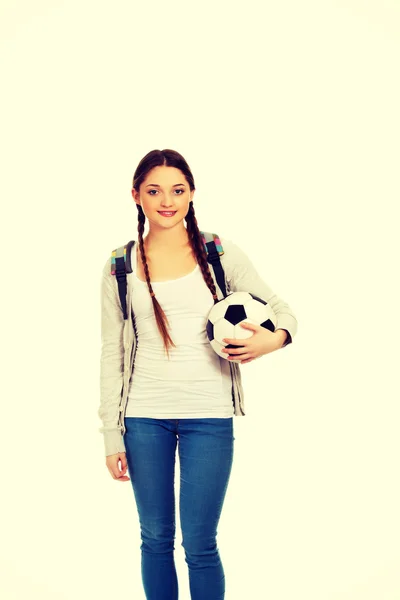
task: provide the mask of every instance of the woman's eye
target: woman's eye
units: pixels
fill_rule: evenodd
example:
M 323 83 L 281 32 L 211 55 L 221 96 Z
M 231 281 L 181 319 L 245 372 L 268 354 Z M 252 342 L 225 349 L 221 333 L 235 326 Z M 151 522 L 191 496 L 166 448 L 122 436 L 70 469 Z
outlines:
M 184 189 L 178 188 L 178 189 L 174 191 L 178 192 L 182 192 L 181 193 L 177 195 L 182 195 L 184 193 Z M 151 192 L 156 192 L 159 190 L 152 189 L 154 190 L 149 190 L 149 194 L 152 195 L 156 195 Z

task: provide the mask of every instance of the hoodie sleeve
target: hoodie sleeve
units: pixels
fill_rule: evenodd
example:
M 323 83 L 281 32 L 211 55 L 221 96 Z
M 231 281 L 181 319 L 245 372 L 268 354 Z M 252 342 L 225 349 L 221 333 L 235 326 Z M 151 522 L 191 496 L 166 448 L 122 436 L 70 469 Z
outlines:
M 119 413 L 123 383 L 124 361 L 124 343 L 123 339 L 124 321 L 115 276 L 111 275 L 111 258 L 109 258 L 103 268 L 101 279 L 101 347 L 100 370 L 100 405 L 97 413 L 102 422 L 102 426 L 99 430 L 104 436 L 105 452 L 106 456 L 120 452 L 125 452 L 125 447 L 119 421 Z
M 229 286 L 231 291 L 242 291 L 249 292 L 259 297 L 269 303 L 277 318 L 276 329 L 283 329 L 287 331 L 288 335 L 286 340 L 283 346 L 290 344 L 297 332 L 297 319 L 291 307 L 280 297 L 276 294 L 267 282 L 263 280 L 254 266 L 242 249 L 230 240 L 220 237 L 225 254 L 221 255 L 221 263 L 225 271 Z

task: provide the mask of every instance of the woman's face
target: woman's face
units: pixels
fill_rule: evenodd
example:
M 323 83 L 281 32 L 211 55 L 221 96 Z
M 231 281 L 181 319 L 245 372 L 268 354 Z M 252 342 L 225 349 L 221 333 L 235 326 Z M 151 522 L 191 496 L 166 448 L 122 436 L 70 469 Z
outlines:
M 189 204 L 193 197 L 195 190 L 191 191 L 184 175 L 178 168 L 161 165 L 153 168 L 147 175 L 140 187 L 140 191 L 132 190 L 132 195 L 136 203 L 141 205 L 143 211 L 149 222 L 150 226 L 158 228 L 171 228 L 181 222 L 188 212 Z M 168 216 L 168 211 L 173 213 L 172 216 Z

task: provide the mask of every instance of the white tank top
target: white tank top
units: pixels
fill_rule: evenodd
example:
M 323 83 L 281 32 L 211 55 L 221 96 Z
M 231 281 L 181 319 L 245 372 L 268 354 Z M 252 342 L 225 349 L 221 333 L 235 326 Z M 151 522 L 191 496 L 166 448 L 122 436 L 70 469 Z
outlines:
M 170 326 L 169 333 L 176 346 L 171 348 L 169 361 L 164 349 L 163 341 L 156 324 L 152 303 L 147 284 L 138 278 L 136 272 L 136 259 L 132 263 L 133 273 L 132 305 L 135 319 L 138 341 L 125 416 L 130 417 L 177 418 L 225 418 L 232 417 L 234 413 L 231 388 L 232 384 L 228 361 L 218 356 L 213 350 L 208 340 L 206 332 L 207 316 L 214 303 L 211 293 L 204 280 L 198 263 L 192 272 L 177 279 L 152 283 L 153 290 L 168 319 Z

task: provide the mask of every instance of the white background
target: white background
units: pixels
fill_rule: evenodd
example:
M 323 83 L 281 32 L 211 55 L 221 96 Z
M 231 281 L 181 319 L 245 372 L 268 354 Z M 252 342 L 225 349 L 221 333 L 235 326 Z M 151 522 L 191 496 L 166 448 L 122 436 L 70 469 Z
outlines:
M 400 599 L 399 380 L 399 243 L 399 109 L 400 7 L 395 0 L 191 2 L 3 1 L 1 5 L 1 236 L 3 269 L 1 430 L 2 482 L 1 506 L 0 595 L 5 600 L 76 600 L 144 597 L 140 574 L 139 526 L 131 483 L 113 481 L 106 467 L 98 417 L 100 337 L 100 274 L 111 250 L 137 236 L 137 211 L 130 193 L 133 172 L 141 158 L 152 149 L 172 148 L 183 154 L 193 171 L 196 187 L 194 204 L 200 227 L 235 241 L 251 258 L 264 279 L 291 305 L 300 325 L 292 345 L 242 367 L 247 416 L 235 419 L 235 460 L 218 531 L 218 544 L 226 574 L 226 600 L 396 600 Z M 175 547 L 181 600 L 190 599 L 179 520 Z

